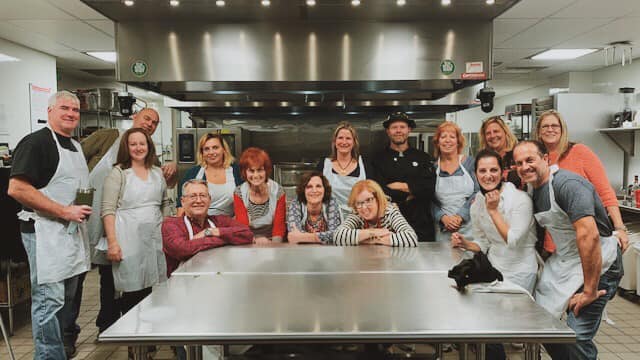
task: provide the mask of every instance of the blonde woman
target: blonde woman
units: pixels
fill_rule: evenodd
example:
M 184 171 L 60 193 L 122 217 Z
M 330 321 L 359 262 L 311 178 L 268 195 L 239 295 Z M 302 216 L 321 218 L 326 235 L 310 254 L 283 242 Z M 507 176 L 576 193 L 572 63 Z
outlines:
M 197 156 L 198 164 L 187 171 L 178 188 L 178 197 L 176 205 L 178 209 L 178 216 L 182 216 L 183 212 L 181 207 L 182 185 L 192 179 L 198 179 L 207 181 L 211 201 L 209 206 L 208 215 L 221 215 L 234 216 L 233 195 L 235 188 L 243 182 L 238 166 L 234 163 L 234 158 L 231 154 L 229 146 L 220 134 L 214 133 L 207 133 L 200 138 L 198 146 L 198 152 Z
M 485 149 L 495 151 L 501 156 L 503 165 L 503 180 L 513 183 L 517 188 L 521 188 L 521 181 L 515 170 L 512 151 L 518 141 L 504 121 L 500 116 L 494 116 L 486 119 L 483 123 L 480 129 L 480 151 Z
M 347 202 L 354 212 L 347 217 L 334 233 L 334 241 L 336 245 L 380 245 L 406 247 L 417 247 L 417 236 L 414 230 L 402 215 L 397 207 L 390 204 L 380 186 L 374 180 L 363 180 L 355 184 Z

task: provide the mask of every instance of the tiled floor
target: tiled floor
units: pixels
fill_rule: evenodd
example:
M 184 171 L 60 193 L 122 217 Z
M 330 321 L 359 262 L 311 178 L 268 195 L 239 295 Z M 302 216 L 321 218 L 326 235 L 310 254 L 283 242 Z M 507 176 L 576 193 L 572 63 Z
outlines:
M 607 360 L 611 359 L 640 360 L 640 304 L 629 301 L 621 297 L 617 296 L 607 307 L 609 318 L 613 323 L 603 322 L 596 339 L 600 355 L 600 359 Z M 90 272 L 86 278 L 82 305 L 78 322 L 82 329 L 78 342 L 78 354 L 74 359 L 113 360 L 127 360 L 127 347 L 101 344 L 95 343 L 97 331 L 95 320 L 99 306 L 98 274 L 97 269 Z M 11 341 L 16 359 L 24 360 L 33 358 L 33 345 L 29 320 L 22 316 L 18 316 L 16 329 Z M 160 347 L 153 359 L 173 359 L 173 354 L 168 347 Z M 524 359 L 522 353 L 507 346 L 507 350 L 509 359 Z M 8 359 L 8 352 L 3 341 L 0 347 L 0 360 Z M 445 359 L 457 359 L 457 352 L 446 353 Z M 28 312 L 28 305 L 17 308 L 20 313 Z M 547 355 L 543 355 L 543 359 L 548 359 Z

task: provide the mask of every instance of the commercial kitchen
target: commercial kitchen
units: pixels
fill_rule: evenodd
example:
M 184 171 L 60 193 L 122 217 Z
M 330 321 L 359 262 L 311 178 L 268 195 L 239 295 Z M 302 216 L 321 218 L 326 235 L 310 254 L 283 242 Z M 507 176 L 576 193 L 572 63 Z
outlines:
M 236 159 L 249 147 L 264 148 L 273 163 L 272 180 L 281 185 L 289 202 L 295 199 L 300 178 L 331 154 L 333 133 L 339 123 L 347 120 L 357 132 L 361 154 L 371 163 L 389 142 L 384 122 L 391 113 L 402 112 L 415 122 L 408 139 L 410 147 L 434 155 L 436 130 L 444 122 L 456 123 L 467 142 L 460 153 L 474 157 L 481 149 L 481 124 L 491 116 L 500 116 L 518 140 L 533 139 L 539 115 L 555 109 L 566 122 L 570 141 L 586 145 L 599 157 L 617 199 L 630 244 L 621 257 L 625 270 L 616 295 L 607 305 L 595 341 L 600 359 L 640 359 L 640 202 L 635 202 L 640 162 L 635 155 L 640 70 L 634 45 L 640 41 L 640 2 L 634 0 L 257 0 L 8 0 L 0 2 L 0 219 L 5 235 L 0 244 L 0 312 L 4 338 L 0 359 L 29 359 L 35 356 L 31 322 L 29 268 L 17 216 L 22 206 L 7 194 L 13 152 L 22 138 L 47 126 L 49 96 L 66 89 L 79 97 L 80 120 L 72 138 L 81 141 L 100 129 L 130 129 L 132 113 L 144 108 L 154 108 L 160 121 L 152 139 L 161 164 L 176 164 L 178 179 L 198 163 L 199 140 L 208 133 L 221 134 Z M 489 346 L 503 342 L 508 359 L 550 358 L 541 343 L 575 343 L 576 332 L 534 302 L 533 297 L 511 289 L 458 291 L 447 272 L 470 254 L 433 239 L 420 239 L 417 247 L 298 245 L 289 244 L 228 246 L 202 251 L 180 265 L 167 281 L 154 286 L 152 293 L 99 336 L 95 323 L 100 305 L 98 268 L 88 271 L 77 323 L 81 327 L 73 359 L 176 358 L 175 346 L 185 347 L 188 359 L 293 357 L 298 358 L 490 358 Z M 179 194 L 176 187 L 168 191 L 174 213 Z

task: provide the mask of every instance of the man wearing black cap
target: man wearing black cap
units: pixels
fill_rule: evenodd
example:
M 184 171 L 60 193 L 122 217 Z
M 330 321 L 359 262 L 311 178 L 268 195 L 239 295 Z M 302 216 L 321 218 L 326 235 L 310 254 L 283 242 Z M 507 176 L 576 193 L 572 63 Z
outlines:
M 377 154 L 372 163 L 373 177 L 382 187 L 386 194 L 390 196 L 393 202 L 398 204 L 402 214 L 417 233 L 419 241 L 434 241 L 434 231 L 431 213 L 431 202 L 434 194 L 436 177 L 432 157 L 426 153 L 410 147 L 408 141 L 409 132 L 416 126 L 415 121 L 411 119 L 403 112 L 396 112 L 389 115 L 387 119 L 383 124 L 390 141 L 389 146 Z

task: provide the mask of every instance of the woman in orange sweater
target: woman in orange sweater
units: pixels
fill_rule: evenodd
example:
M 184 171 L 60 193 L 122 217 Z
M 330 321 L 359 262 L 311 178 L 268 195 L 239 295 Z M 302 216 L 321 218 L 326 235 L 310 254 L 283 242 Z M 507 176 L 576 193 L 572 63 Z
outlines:
M 539 116 L 534 135 L 535 139 L 542 141 L 549 151 L 549 165 L 556 165 L 560 168 L 574 172 L 589 180 L 593 185 L 607 211 L 617 233 L 618 241 L 624 251 L 628 245 L 628 237 L 627 230 L 622 220 L 615 192 L 609 182 L 604 166 L 595 153 L 585 145 L 569 142 L 567 126 L 560 113 L 554 110 L 549 110 L 544 112 Z M 545 236 L 544 249 L 550 252 L 555 251 L 555 247 L 548 233 Z

